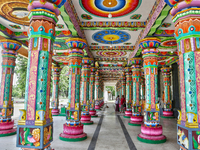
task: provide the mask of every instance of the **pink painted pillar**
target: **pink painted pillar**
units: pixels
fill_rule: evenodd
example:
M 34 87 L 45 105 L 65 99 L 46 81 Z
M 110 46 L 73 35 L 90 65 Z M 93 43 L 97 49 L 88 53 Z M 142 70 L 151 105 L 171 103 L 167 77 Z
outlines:
M 16 64 L 15 63 L 17 52 L 18 49 L 21 48 L 21 44 L 16 41 L 12 40 L 5 39 L 1 40 L 0 39 L 0 44 L 2 47 L 3 48 L 2 53 L 2 77 L 1 82 L 0 101 L 0 137 L 5 136 L 16 134 L 16 129 L 13 129 L 14 125 L 14 121 L 11 117 L 13 116 L 13 110 L 12 91 L 13 82 L 14 70 Z

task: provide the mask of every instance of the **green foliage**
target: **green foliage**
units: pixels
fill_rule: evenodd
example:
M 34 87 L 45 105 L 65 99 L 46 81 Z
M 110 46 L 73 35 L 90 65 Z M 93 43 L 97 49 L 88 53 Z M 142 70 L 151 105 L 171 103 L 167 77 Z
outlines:
M 112 94 L 112 96 L 115 96 L 115 87 L 113 86 L 106 86 L 105 89 L 106 87 L 106 91 L 110 91 Z
M 64 94 L 67 98 L 68 96 L 69 82 L 69 75 L 68 77 L 69 67 L 68 66 L 64 66 L 61 71 L 60 78 L 59 87 L 59 91 L 62 96 Z
M 18 54 L 17 61 L 15 69 L 15 72 L 17 76 L 17 82 L 16 86 L 13 87 L 13 97 L 15 97 L 24 98 L 25 94 L 26 78 L 27 68 L 27 64 L 28 60 L 25 58 L 19 55 Z

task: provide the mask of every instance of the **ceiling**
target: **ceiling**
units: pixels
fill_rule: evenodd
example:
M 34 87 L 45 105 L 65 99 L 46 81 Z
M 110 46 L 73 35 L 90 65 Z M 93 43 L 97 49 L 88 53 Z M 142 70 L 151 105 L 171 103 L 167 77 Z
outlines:
M 67 0 L 63 7 L 60 8 L 61 14 L 58 18 L 59 18 L 56 28 L 56 39 L 54 45 L 54 51 L 53 62 L 62 65 L 68 65 L 68 48 L 64 41 L 67 39 L 73 37 L 80 37 L 86 39 L 88 45 L 85 49 L 85 53 L 90 57 L 94 58 L 104 80 L 115 81 L 119 78 L 124 67 L 126 66 L 129 59 L 135 56 L 141 56 L 141 50 L 139 47 L 139 41 L 146 36 L 155 36 L 160 38 L 162 42 L 159 48 L 159 66 L 171 65 L 172 64 L 178 62 L 176 42 L 174 38 L 174 25 L 171 20 L 173 18 L 169 14 L 171 8 L 165 4 L 164 0 Z M 5 1 L 0 1 L 0 36 L 4 38 L 10 38 L 15 39 L 22 43 L 23 47 L 19 52 L 27 58 L 28 37 L 27 32 L 29 23 L 27 7 L 30 0 L 7 0 Z

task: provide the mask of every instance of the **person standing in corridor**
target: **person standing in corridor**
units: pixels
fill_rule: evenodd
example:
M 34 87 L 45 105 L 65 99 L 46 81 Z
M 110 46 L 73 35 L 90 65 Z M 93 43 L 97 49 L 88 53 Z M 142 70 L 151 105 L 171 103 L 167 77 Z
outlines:
M 126 107 L 124 107 L 126 104 L 125 98 L 123 94 L 122 96 L 121 101 L 120 105 L 121 103 L 121 109 L 120 113 L 124 113 L 125 110 L 123 109 Z
M 115 111 L 119 112 L 119 103 L 120 101 L 119 94 L 116 99 L 116 103 L 115 101 L 116 106 Z

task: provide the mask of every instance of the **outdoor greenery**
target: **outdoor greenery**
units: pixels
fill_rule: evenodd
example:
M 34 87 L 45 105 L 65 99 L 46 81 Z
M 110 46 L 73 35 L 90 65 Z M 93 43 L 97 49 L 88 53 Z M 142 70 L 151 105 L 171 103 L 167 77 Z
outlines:
M 107 89 L 105 90 L 111 92 L 112 96 L 115 96 L 115 87 L 113 86 L 106 86 L 105 88 Z
M 27 66 L 27 62 L 28 62 L 27 58 L 21 57 L 23 56 L 18 56 L 17 59 L 15 70 L 15 74 L 17 75 L 17 79 L 16 83 L 14 83 L 13 87 L 12 96 L 16 98 L 25 98 L 25 92 L 26 80 Z M 69 81 L 68 74 L 69 68 L 68 66 L 64 66 L 62 69 L 60 76 L 60 80 L 59 84 L 60 94 L 61 97 L 68 97 L 68 87 Z M 53 75 L 52 73 L 51 84 L 51 93 L 52 91 L 52 83 Z

